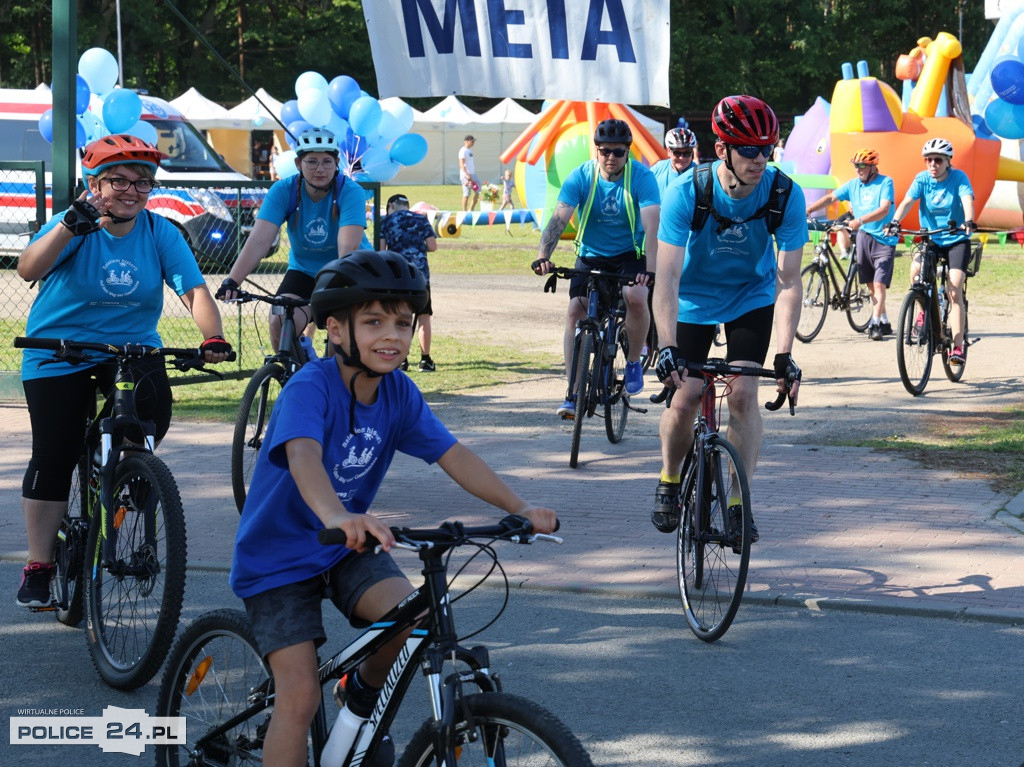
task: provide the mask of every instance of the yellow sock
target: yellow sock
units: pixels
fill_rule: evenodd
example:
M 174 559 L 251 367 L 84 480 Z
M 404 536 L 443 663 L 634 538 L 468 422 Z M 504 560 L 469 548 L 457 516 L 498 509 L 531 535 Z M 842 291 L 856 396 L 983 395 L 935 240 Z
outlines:
M 729 503 L 730 507 L 733 506 L 742 504 L 742 497 L 730 496 Z
M 681 474 L 667 475 L 663 472 L 660 475 L 660 481 L 668 483 L 679 484 L 681 483 Z

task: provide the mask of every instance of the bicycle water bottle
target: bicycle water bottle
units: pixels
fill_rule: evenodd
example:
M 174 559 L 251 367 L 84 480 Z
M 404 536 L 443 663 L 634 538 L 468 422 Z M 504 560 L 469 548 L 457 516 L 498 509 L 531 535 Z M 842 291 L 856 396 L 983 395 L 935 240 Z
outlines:
M 945 316 L 946 298 L 946 294 L 944 286 L 944 283 L 940 283 L 938 291 L 938 300 L 939 304 L 940 316 Z
M 305 352 L 308 359 L 313 360 L 319 358 L 310 338 L 304 334 L 300 334 L 298 337 L 299 344 Z
M 341 767 L 352 748 L 362 726 L 367 720 L 351 712 L 346 705 L 340 710 L 327 742 L 321 754 L 320 764 L 324 767 Z

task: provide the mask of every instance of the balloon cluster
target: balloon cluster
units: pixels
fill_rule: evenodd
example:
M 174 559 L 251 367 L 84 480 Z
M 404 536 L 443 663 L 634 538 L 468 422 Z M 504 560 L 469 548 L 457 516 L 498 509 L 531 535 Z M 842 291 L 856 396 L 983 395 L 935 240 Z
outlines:
M 324 128 L 334 133 L 338 141 L 342 164 L 356 180 L 384 182 L 391 180 L 402 167 L 418 163 L 425 157 L 428 149 L 426 139 L 417 134 L 408 133 L 415 117 L 411 106 L 399 101 L 383 104 L 362 90 L 354 79 L 346 75 L 337 76 L 328 82 L 324 76 L 314 71 L 306 71 L 295 82 L 296 98 L 283 103 L 280 117 L 287 130 L 286 139 L 291 149 L 280 154 L 275 161 L 275 168 L 282 179 L 296 173 L 294 146 L 300 134 L 310 128 Z
M 1016 54 L 1003 57 L 993 65 L 990 75 L 990 80 L 995 97 L 984 107 L 984 126 L 993 134 L 1002 138 L 1013 140 L 1024 139 L 1024 60 L 1022 47 L 1018 46 Z
M 141 119 L 142 101 L 134 91 L 114 87 L 118 78 L 118 65 L 113 55 L 103 48 L 93 48 L 84 52 L 80 58 L 76 78 L 76 146 L 80 148 L 89 143 L 112 133 L 125 133 L 135 136 L 155 145 L 158 139 L 157 132 L 153 126 Z M 46 141 L 53 143 L 53 112 L 52 108 L 43 113 L 39 120 L 40 133 Z

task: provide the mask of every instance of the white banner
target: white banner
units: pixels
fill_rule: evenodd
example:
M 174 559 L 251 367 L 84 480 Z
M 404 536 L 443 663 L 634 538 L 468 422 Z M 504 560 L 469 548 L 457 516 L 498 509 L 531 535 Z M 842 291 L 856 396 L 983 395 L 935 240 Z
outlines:
M 668 75 L 670 37 L 668 0 L 363 0 L 380 98 L 393 96 L 418 97 L 455 94 L 526 99 L 559 99 L 669 106 Z

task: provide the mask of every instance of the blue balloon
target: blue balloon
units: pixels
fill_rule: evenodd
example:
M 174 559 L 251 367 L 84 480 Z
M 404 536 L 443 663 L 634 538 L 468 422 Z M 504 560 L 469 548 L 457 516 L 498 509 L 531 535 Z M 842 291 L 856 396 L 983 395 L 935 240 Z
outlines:
M 86 128 L 80 117 L 76 117 L 76 137 L 75 139 L 77 148 L 81 148 L 87 145 L 88 142 Z
M 390 162 L 389 150 L 386 145 L 380 144 L 372 146 L 365 151 L 360 159 L 360 161 L 365 171 L 370 172 L 370 168 L 377 165 Z
M 975 135 L 981 138 L 986 138 L 991 139 L 995 136 L 989 128 L 982 115 L 976 114 L 972 116 L 972 124 L 974 129 Z
M 131 135 L 139 138 L 155 146 L 158 144 L 158 133 L 155 127 L 145 120 L 139 120 L 130 128 L 125 132 Z
M 286 140 L 289 146 L 294 149 L 296 146 L 298 137 L 305 131 L 313 127 L 312 124 L 300 119 L 287 124 Z
M 419 134 L 408 133 L 397 138 L 392 145 L 389 156 L 391 160 L 405 166 L 413 165 L 423 160 L 428 150 L 427 140 Z
M 371 97 L 360 97 L 351 105 L 348 118 L 350 126 L 354 132 L 362 136 L 371 136 L 376 129 L 380 120 L 381 110 L 379 102 Z
M 91 142 L 107 136 L 110 132 L 107 130 L 102 121 L 95 112 L 88 110 L 79 116 L 82 122 L 85 127 L 87 140 Z
M 368 146 L 365 139 L 355 134 L 350 128 L 343 142 L 339 142 L 350 163 L 360 158 L 363 153 L 367 150 Z
M 990 79 L 993 90 L 998 97 L 1011 104 L 1018 105 L 1024 104 L 1024 61 L 1015 57 L 1008 57 L 997 62 L 991 70 Z
M 134 91 L 123 89 L 117 89 L 106 96 L 103 103 L 102 114 L 105 127 L 113 133 L 121 133 L 126 131 L 140 120 L 142 109 L 141 99 Z
M 396 162 L 389 161 L 364 171 L 370 180 L 382 183 L 389 181 L 395 177 L 401 169 L 402 166 Z
M 1002 138 L 1014 140 L 1024 139 L 1024 106 L 1015 105 L 996 97 L 987 106 L 984 113 L 985 123 L 994 134 Z
M 357 82 L 352 78 L 346 75 L 340 75 L 331 80 L 328 86 L 327 93 L 333 110 L 339 117 L 347 118 L 350 106 L 360 96 L 360 89 Z
M 76 114 L 80 115 L 86 112 L 90 103 L 91 92 L 88 82 L 80 75 L 76 75 Z
M 39 117 L 38 125 L 40 133 L 45 140 L 52 144 L 53 140 L 53 109 L 48 109 Z
M 303 119 L 299 111 L 297 99 L 292 99 L 285 102 L 282 106 L 280 115 L 281 121 L 286 126 L 296 121 Z

